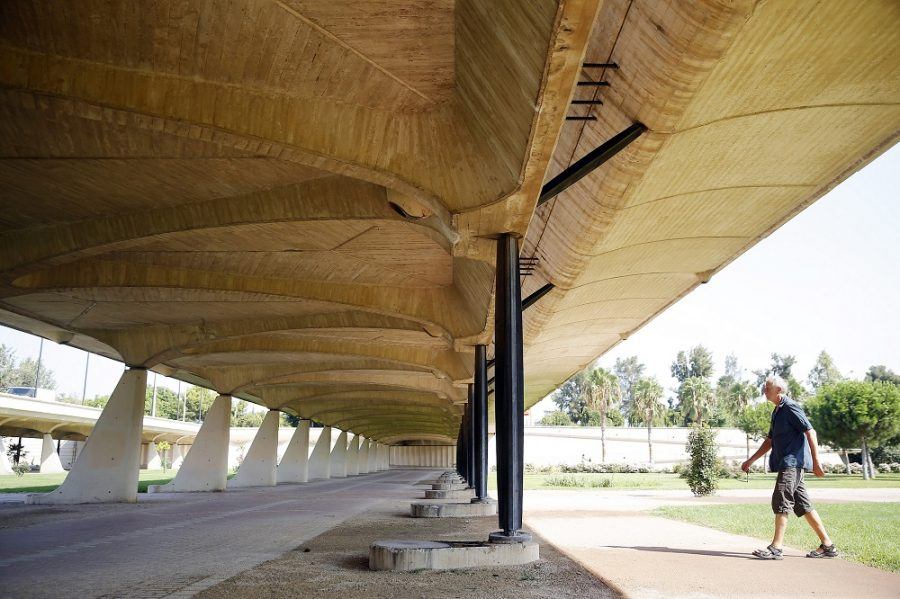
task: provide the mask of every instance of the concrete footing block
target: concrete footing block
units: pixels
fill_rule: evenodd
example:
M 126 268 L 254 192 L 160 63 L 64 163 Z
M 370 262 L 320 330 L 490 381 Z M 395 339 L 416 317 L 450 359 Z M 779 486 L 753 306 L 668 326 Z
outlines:
M 474 489 L 450 490 L 438 490 L 432 489 L 430 490 L 425 490 L 425 499 L 444 499 L 469 500 L 474 497 Z
M 494 502 L 474 503 L 470 502 L 465 503 L 461 502 L 413 502 L 411 505 L 411 516 L 415 518 L 464 518 L 494 516 L 497 512 L 497 504 Z
M 370 548 L 369 563 L 370 570 L 414 571 L 419 570 L 438 570 L 523 565 L 539 559 L 539 547 L 535 542 L 506 544 L 498 544 L 483 542 L 446 542 L 386 540 L 373 543 Z
M 243 461 L 239 467 L 234 477 L 227 482 L 227 488 L 236 488 L 262 486 L 275 486 L 277 482 L 277 448 L 280 413 L 275 410 L 270 410 L 265 416 Z
M 464 490 L 469 488 L 465 483 L 449 482 L 438 482 L 431 485 L 433 490 Z

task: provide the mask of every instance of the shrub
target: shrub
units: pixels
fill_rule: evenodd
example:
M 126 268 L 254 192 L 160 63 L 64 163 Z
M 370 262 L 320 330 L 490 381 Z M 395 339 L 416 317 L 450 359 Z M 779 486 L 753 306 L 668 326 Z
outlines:
M 612 480 L 608 478 L 596 479 L 585 477 L 558 475 L 550 475 L 544 481 L 543 485 L 550 487 L 573 487 L 596 488 L 607 488 L 612 486 Z
M 686 448 L 690 458 L 686 479 L 691 490 L 695 496 L 706 496 L 714 493 L 717 488 L 717 470 L 719 466 L 719 461 L 717 457 L 716 431 L 698 427 L 691 431 Z

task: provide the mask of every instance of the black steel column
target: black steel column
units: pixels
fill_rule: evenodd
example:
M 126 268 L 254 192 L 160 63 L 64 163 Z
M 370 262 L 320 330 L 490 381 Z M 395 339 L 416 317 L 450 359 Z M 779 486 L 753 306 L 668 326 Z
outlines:
M 474 488 L 476 483 L 476 451 L 475 428 L 474 397 L 474 384 L 468 384 L 468 401 L 466 409 L 466 420 L 468 444 L 467 445 L 467 452 L 468 488 Z
M 456 470 L 460 477 L 463 477 L 464 467 L 463 452 L 462 423 L 458 434 L 456 449 Z
M 476 497 L 472 499 L 472 503 L 484 503 L 488 501 L 487 490 L 488 455 L 487 375 L 486 347 L 478 344 L 475 348 L 475 379 L 472 408 L 474 448 L 475 459 L 474 468 L 474 474 Z
M 521 532 L 522 520 L 524 432 L 524 391 L 522 313 L 517 240 L 509 234 L 503 234 L 498 241 L 496 273 L 495 336 L 495 406 L 499 523 L 502 530 L 491 534 L 489 539 L 493 542 L 521 542 L 530 540 L 530 534 Z

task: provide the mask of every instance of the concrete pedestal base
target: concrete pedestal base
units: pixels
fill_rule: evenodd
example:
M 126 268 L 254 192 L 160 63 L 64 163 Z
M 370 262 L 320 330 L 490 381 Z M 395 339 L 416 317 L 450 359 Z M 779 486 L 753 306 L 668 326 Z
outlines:
M 442 542 L 387 540 L 374 542 L 370 547 L 369 566 L 371 570 L 413 571 L 420 570 L 440 570 L 520 565 L 530 563 L 539 559 L 539 546 L 535 543 L 497 544 L 478 542 Z
M 415 518 L 458 518 L 483 517 L 496 515 L 497 511 L 497 504 L 492 502 L 488 503 L 468 503 L 448 502 L 444 503 L 436 502 L 415 502 L 411 504 L 411 516 Z
M 469 488 L 465 483 L 438 482 L 431 485 L 433 490 L 445 490 L 449 491 L 462 490 Z
M 425 490 L 425 499 L 443 499 L 470 500 L 474 495 L 474 489 L 452 490 L 433 490 Z

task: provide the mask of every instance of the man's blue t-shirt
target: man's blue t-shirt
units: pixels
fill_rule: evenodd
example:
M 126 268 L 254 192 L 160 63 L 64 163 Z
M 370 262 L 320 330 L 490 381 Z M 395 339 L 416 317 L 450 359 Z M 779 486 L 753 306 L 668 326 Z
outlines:
M 772 414 L 770 430 L 768 436 L 772 442 L 772 448 L 769 459 L 769 466 L 771 471 L 778 472 L 790 468 L 802 468 L 806 470 L 812 470 L 812 462 L 810 450 L 804 433 L 813 428 L 800 405 L 784 396 Z

